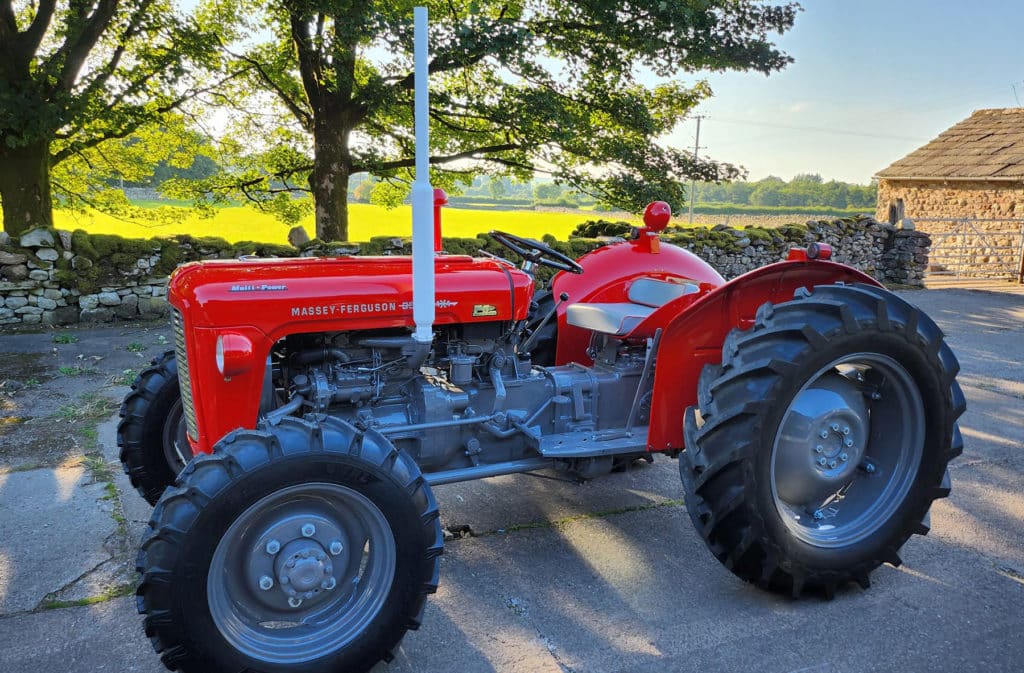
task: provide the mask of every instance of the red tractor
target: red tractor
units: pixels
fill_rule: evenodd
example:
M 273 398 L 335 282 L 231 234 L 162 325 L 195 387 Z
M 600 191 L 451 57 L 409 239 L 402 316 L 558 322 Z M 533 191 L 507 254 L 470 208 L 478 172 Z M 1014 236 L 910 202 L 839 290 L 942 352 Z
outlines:
M 870 573 L 882 563 L 899 564 L 898 551 L 912 533 L 927 534 L 929 505 L 949 493 L 947 463 L 963 450 L 956 420 L 965 408 L 955 357 L 932 320 L 861 272 L 831 261 L 827 245 L 793 250 L 788 259 L 727 282 L 697 256 L 658 240 L 670 212 L 654 203 L 633 236 L 573 260 L 540 242 L 496 231 L 490 234 L 520 260 L 438 254 L 433 256 L 435 320 L 425 340 L 414 331 L 413 261 L 408 257 L 214 261 L 182 266 L 169 283 L 176 348 L 144 373 L 124 404 L 119 435 L 125 467 L 147 499 L 159 498 L 138 558 L 142 579 L 137 596 L 148 634 L 167 667 L 187 671 L 362 671 L 387 658 L 407 630 L 418 628 L 427 596 L 437 588 L 443 537 L 433 487 L 451 482 L 551 468 L 591 479 L 635 458 L 678 457 L 687 508 L 697 530 L 715 556 L 741 579 L 794 596 L 810 591 L 828 597 L 850 581 L 868 587 Z M 539 264 L 555 268 L 549 295 L 535 296 L 534 271 Z

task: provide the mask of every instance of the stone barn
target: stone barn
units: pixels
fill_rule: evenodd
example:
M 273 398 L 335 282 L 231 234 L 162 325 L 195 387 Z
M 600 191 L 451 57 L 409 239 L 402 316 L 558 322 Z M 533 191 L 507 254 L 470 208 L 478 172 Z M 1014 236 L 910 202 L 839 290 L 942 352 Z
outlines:
M 979 109 L 969 117 L 941 133 L 938 137 L 877 173 L 878 185 L 877 220 L 895 223 L 908 218 L 932 237 L 932 258 L 939 272 L 954 269 L 957 274 L 1020 277 L 1024 242 L 1024 108 Z

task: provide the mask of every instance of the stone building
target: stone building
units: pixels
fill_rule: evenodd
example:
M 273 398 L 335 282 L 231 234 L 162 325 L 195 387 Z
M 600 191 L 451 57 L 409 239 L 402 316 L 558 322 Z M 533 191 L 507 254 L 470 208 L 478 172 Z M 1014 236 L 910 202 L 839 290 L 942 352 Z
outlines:
M 876 218 L 880 221 L 895 222 L 904 218 L 964 218 L 995 219 L 1024 218 L 1024 108 L 977 110 L 969 117 L 943 132 L 935 139 L 877 173 L 879 182 Z

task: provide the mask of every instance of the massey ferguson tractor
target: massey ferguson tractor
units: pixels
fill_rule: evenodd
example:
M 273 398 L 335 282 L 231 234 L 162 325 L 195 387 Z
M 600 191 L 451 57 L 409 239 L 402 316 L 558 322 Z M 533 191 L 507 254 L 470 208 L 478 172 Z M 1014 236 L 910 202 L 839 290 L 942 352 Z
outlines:
M 712 553 L 740 579 L 795 597 L 808 592 L 828 597 L 851 581 L 867 588 L 870 573 L 882 563 L 900 564 L 898 551 L 912 534 L 927 534 L 929 505 L 950 492 L 947 463 L 963 450 L 956 419 L 965 409 L 956 359 L 932 320 L 861 272 L 831 261 L 829 246 L 815 244 L 729 282 L 693 254 L 658 240 L 671 215 L 667 204 L 652 203 L 632 237 L 572 259 L 541 242 L 492 231 L 511 259 L 449 255 L 435 251 L 424 151 L 414 187 L 413 256 L 208 261 L 181 266 L 169 281 L 176 349 L 143 373 L 123 405 L 119 436 L 124 467 L 145 497 L 157 503 L 138 557 L 138 606 L 148 635 L 167 668 L 188 672 L 362 672 L 389 657 L 407 630 L 419 627 L 428 595 L 438 587 L 443 538 L 434 488 L 451 482 L 556 468 L 590 480 L 638 458 L 677 457 L 689 517 Z M 543 294 L 535 290 L 534 273 L 540 265 L 559 270 Z

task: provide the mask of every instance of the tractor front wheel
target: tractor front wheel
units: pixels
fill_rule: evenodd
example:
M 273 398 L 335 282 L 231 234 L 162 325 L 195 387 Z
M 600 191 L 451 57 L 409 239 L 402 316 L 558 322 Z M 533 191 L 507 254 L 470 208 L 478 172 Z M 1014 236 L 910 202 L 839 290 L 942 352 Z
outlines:
M 753 328 L 730 333 L 724 344 L 722 365 L 705 367 L 698 386 L 698 408 L 690 407 L 685 416 L 686 448 L 679 461 L 689 515 L 705 543 L 723 564 L 744 580 L 797 596 L 807 589 L 831 597 L 837 588 L 853 581 L 867 588 L 870 573 L 883 562 L 900 565 L 898 551 L 911 535 L 928 533 L 928 512 L 933 500 L 949 495 L 948 462 L 963 450 L 956 420 L 966 406 L 955 377 L 959 365 L 937 326 L 915 307 L 877 286 L 837 286 L 798 292 L 793 301 L 760 307 Z
M 121 406 L 117 437 L 121 463 L 132 484 L 150 504 L 155 504 L 166 487 L 170 485 L 192 456 L 186 433 L 186 427 L 180 393 L 177 365 L 174 351 L 169 351 L 151 361 L 151 366 L 141 372 Z
M 166 667 L 189 673 L 260 671 L 319 673 L 368 670 L 379 661 L 388 660 L 406 630 L 418 628 L 427 595 L 436 590 L 442 541 L 437 505 L 415 462 L 374 431 L 363 432 L 338 419 L 303 420 L 289 417 L 256 430 L 238 430 L 223 438 L 212 454 L 196 457 L 158 502 L 137 560 L 142 579 L 137 595 L 146 630 Z

